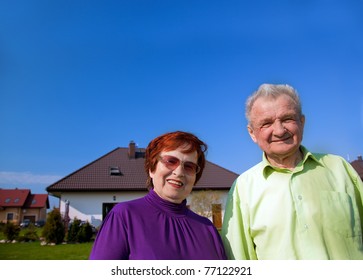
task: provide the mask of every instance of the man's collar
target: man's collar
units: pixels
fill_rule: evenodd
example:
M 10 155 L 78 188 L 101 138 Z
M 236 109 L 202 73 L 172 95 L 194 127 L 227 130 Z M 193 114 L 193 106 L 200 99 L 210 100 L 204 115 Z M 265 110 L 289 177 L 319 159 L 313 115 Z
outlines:
M 304 165 L 306 161 L 310 159 L 315 161 L 317 164 L 322 165 L 322 163 L 308 150 L 303 146 L 301 144 L 300 149 L 301 153 L 302 151 L 303 157 L 303 158 L 301 162 L 297 165 L 293 171 L 289 170 L 290 169 L 281 168 L 274 166 L 271 165 L 267 158 L 265 153 L 264 152 L 262 158 L 263 172 L 263 176 L 266 178 L 272 173 L 275 171 L 286 173 L 292 173 L 297 172 L 302 170 Z

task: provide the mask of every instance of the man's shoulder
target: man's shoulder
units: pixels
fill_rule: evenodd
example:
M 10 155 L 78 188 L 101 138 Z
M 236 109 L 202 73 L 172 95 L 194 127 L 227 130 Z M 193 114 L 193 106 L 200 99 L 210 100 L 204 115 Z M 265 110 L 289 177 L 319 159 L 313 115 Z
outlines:
M 338 155 L 327 153 L 311 153 L 312 157 L 317 161 L 322 164 L 326 166 L 328 166 L 333 163 L 343 163 L 347 162 L 344 158 Z
M 265 167 L 265 165 L 263 161 L 261 161 L 243 172 L 237 177 L 236 181 L 245 181 L 249 179 L 256 179 L 256 177 L 263 176 L 263 171 Z

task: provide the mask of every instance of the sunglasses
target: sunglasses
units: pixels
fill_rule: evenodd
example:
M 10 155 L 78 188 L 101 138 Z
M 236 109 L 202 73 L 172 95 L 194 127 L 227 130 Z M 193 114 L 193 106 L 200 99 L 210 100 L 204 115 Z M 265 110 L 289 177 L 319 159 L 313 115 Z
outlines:
M 187 162 L 182 161 L 176 157 L 167 155 L 159 158 L 160 162 L 162 162 L 166 168 L 167 168 L 172 171 L 176 169 L 181 164 L 184 170 L 187 175 L 194 175 L 200 172 L 200 167 L 196 164 L 192 162 L 186 161 Z

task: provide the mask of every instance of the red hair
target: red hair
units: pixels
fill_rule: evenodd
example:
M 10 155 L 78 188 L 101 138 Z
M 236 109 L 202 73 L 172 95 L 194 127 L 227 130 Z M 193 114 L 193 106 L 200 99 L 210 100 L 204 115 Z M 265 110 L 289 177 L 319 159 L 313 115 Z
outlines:
M 194 185 L 198 182 L 202 175 L 205 165 L 205 154 L 204 154 L 207 150 L 207 145 L 197 137 L 191 133 L 180 131 L 166 133 L 152 140 L 147 147 L 145 153 L 145 162 L 144 166 L 147 177 L 147 188 L 153 188 L 152 178 L 150 178 L 149 171 L 154 172 L 161 152 L 175 150 L 180 147 L 184 146 L 187 148 L 182 152 L 189 153 L 196 151 L 197 153 L 197 163 L 200 168 L 200 172 L 197 173 Z

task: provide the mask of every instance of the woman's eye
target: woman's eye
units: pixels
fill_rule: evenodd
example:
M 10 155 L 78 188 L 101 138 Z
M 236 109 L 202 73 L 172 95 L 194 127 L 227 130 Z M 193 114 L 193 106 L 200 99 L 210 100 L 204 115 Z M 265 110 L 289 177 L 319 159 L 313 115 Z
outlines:
M 177 160 L 173 159 L 168 159 L 167 162 L 171 164 L 176 164 L 177 162 Z
M 184 164 L 184 169 L 188 171 L 193 171 L 194 169 L 194 167 L 193 166 L 188 164 Z

